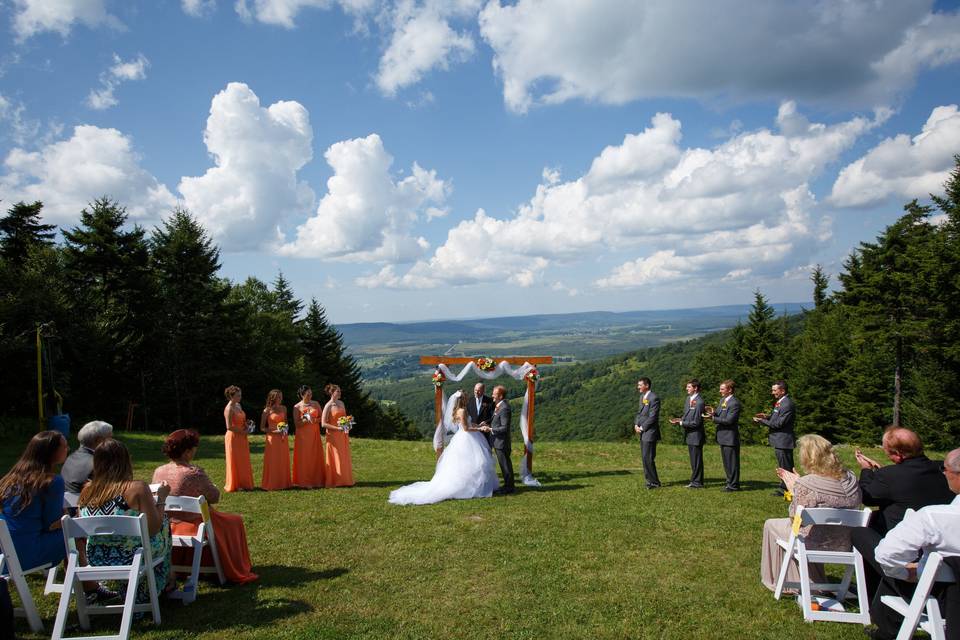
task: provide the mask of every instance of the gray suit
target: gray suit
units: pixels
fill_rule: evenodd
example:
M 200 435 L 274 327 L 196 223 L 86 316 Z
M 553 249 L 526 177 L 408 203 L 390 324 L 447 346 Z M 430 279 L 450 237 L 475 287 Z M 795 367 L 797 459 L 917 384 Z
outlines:
M 730 489 L 739 489 L 740 461 L 739 417 L 741 409 L 741 403 L 732 395 L 726 400 L 722 399 L 714 414 L 713 419 L 716 426 L 716 436 L 717 442 L 720 446 L 726 478 L 726 487 Z
M 793 451 L 795 445 L 794 426 L 796 418 L 794 402 L 785 394 L 781 399 L 777 401 L 769 418 L 760 420 L 761 423 L 769 427 L 768 443 L 775 449 L 775 454 L 778 466 L 787 470 L 793 470 L 794 466 Z M 785 490 L 787 486 L 781 481 L 781 490 Z
M 506 400 L 502 400 L 495 408 L 490 424 L 492 445 L 500 467 L 503 478 L 503 485 L 504 491 L 514 491 L 514 479 L 511 457 L 511 410 L 509 404 Z
M 698 393 L 694 396 L 687 396 L 684 413 L 681 419 L 681 426 L 683 427 L 688 450 L 691 468 L 691 476 L 690 485 L 702 487 L 704 482 L 703 455 L 703 448 L 706 439 L 704 430 L 703 415 L 705 403 L 701 395 Z
M 651 390 L 647 390 L 646 398 L 642 395 L 639 402 L 639 409 L 635 418 L 635 425 L 641 428 L 640 436 L 642 460 L 645 479 L 647 487 L 660 487 L 660 482 L 655 463 L 657 443 L 661 438 L 659 423 L 660 400 L 658 396 Z

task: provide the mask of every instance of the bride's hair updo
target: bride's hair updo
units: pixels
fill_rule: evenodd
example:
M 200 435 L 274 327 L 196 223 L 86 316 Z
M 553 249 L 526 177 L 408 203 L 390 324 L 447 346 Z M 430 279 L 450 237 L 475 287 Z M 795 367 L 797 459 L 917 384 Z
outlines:
M 458 424 L 465 425 L 467 421 L 467 413 L 465 407 L 459 407 L 455 409 L 454 414 L 453 421 Z
M 456 399 L 454 407 L 455 412 L 461 409 L 466 409 L 467 405 L 466 396 L 465 394 L 461 393 L 459 397 Z

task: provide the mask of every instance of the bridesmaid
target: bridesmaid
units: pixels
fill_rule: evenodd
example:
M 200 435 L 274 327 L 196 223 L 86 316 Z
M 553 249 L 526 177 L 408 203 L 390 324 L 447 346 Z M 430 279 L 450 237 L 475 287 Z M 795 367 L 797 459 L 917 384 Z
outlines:
M 282 403 L 282 393 L 276 389 L 272 389 L 268 394 L 260 422 L 260 430 L 266 434 L 266 439 L 261 487 L 265 490 L 279 490 L 291 488 L 290 464 L 288 436 L 277 428 L 280 423 L 286 423 L 286 408 Z
M 312 398 L 312 389 L 304 384 L 297 392 L 302 401 L 295 405 L 293 413 L 295 428 L 293 474 L 293 484 L 298 487 L 317 488 L 324 486 L 325 476 L 324 450 L 320 432 L 321 406 Z
M 322 425 L 326 430 L 326 487 L 350 486 L 354 485 L 350 450 L 349 437 L 337 423 L 338 418 L 346 415 L 345 407 L 340 398 L 342 392 L 336 384 L 327 384 L 324 390 L 331 397 L 323 409 L 322 420 Z
M 226 478 L 224 488 L 225 492 L 234 492 L 240 490 L 250 490 L 254 488 L 247 433 L 246 416 L 240 404 L 242 396 L 241 389 L 234 384 L 225 389 L 224 394 L 228 401 L 224 411 L 224 416 L 226 428 L 225 440 L 226 462 Z

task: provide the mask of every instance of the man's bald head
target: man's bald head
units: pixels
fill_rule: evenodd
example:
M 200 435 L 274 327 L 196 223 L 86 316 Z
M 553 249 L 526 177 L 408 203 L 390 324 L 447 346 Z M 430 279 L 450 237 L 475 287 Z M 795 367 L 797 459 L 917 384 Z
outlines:
M 900 427 L 888 427 L 884 433 L 882 442 L 884 450 L 889 458 L 895 463 L 899 463 L 904 460 L 916 457 L 923 454 L 923 445 L 918 435 L 914 432 L 908 429 Z
M 944 461 L 944 474 L 951 490 L 956 494 L 960 494 L 960 447 L 948 453 Z

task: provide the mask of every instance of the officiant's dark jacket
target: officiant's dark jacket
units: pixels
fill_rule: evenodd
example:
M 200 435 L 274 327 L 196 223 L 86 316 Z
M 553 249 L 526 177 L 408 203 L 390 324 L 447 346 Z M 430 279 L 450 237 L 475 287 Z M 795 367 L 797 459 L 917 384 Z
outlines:
M 478 413 L 476 395 L 470 395 L 467 400 L 467 411 L 474 425 L 478 425 L 485 422 L 489 425 L 493 417 L 494 409 L 494 403 L 492 398 L 486 395 L 482 396 L 480 409 Z
M 929 505 L 950 503 L 957 496 L 950 491 L 945 476 L 940 469 L 940 463 L 932 461 L 923 454 L 903 460 L 900 464 L 887 465 L 877 470 L 869 469 L 862 469 L 859 482 L 863 496 L 863 505 L 880 507 L 871 517 L 870 527 L 883 535 L 902 521 L 906 510 L 911 509 L 916 510 Z
M 726 409 L 722 398 L 719 405 L 715 410 L 713 419 L 716 426 L 716 440 L 719 445 L 724 446 L 740 446 L 739 431 L 739 417 L 741 409 L 741 403 L 732 395 L 726 403 Z

